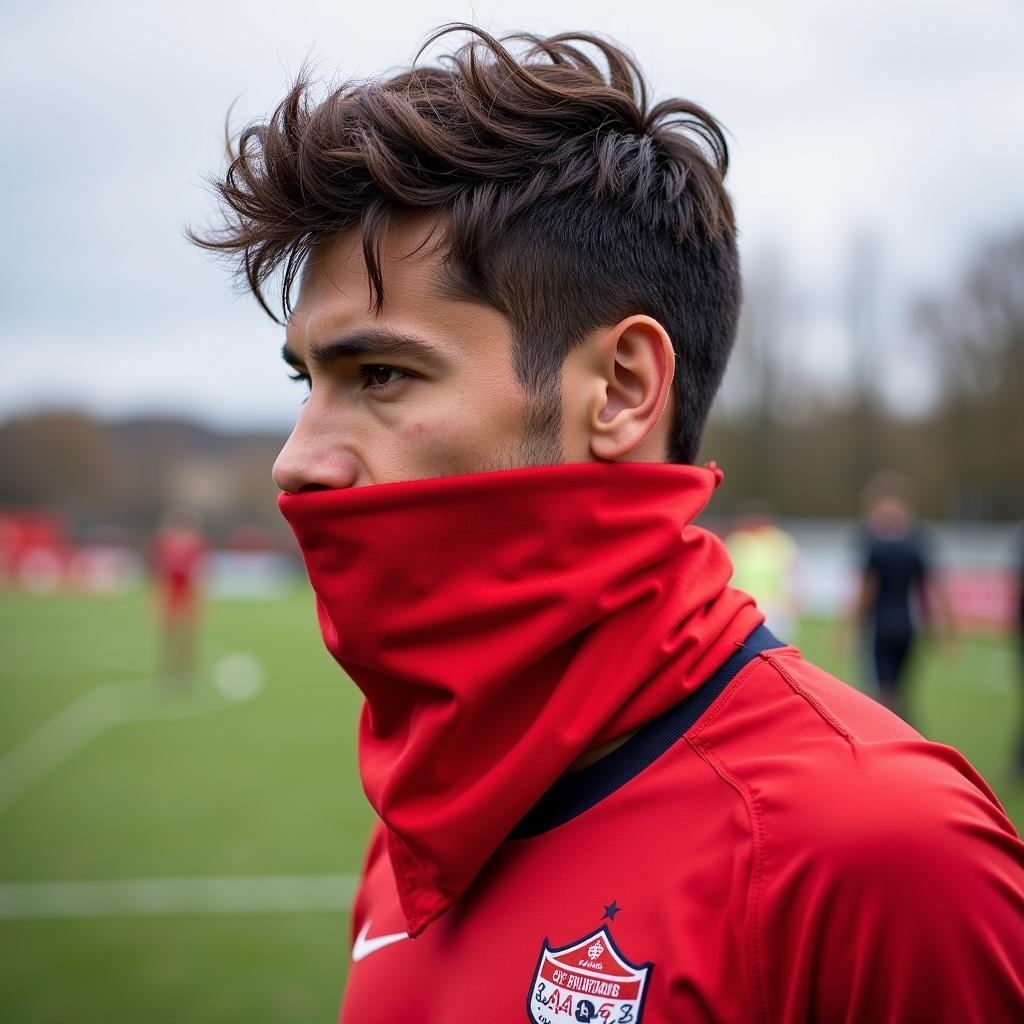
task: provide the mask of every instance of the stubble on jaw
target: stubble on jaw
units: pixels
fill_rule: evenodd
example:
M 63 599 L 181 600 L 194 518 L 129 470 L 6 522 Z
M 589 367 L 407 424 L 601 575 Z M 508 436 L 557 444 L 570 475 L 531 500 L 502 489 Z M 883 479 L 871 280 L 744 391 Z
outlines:
M 503 445 L 479 471 L 484 472 L 563 464 L 566 460 L 561 438 L 562 424 L 562 408 L 557 391 L 550 394 L 530 396 L 525 402 L 522 438 L 517 442 L 509 442 Z
M 429 478 L 443 478 L 532 467 L 564 464 L 567 460 L 562 442 L 562 408 L 559 388 L 555 387 L 542 394 L 530 394 L 524 399 L 521 436 L 501 443 L 491 454 L 481 458 L 480 464 L 471 468 L 448 468 L 430 474 Z
M 435 478 L 469 475 L 477 473 L 503 471 L 521 468 L 562 464 L 566 461 L 561 439 L 561 407 L 533 400 L 526 405 L 522 438 L 518 441 L 506 441 L 487 458 L 482 459 L 481 464 L 473 469 L 444 470 L 431 475 Z

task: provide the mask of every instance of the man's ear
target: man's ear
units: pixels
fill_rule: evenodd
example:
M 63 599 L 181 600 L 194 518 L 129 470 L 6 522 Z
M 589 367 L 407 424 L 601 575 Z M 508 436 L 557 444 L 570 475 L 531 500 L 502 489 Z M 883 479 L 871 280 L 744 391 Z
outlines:
M 593 396 L 588 416 L 590 450 L 594 457 L 605 460 L 658 461 L 663 459 L 669 422 L 661 423 L 671 398 L 675 367 L 675 355 L 669 336 L 659 322 L 648 316 L 635 314 L 604 332 L 596 340 L 591 364 Z

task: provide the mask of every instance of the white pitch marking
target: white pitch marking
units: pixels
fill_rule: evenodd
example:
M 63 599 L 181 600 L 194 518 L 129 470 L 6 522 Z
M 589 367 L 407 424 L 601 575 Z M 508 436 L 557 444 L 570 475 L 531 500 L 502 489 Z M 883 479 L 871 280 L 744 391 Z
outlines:
M 113 687 L 120 684 L 104 684 L 91 690 L 65 707 L 11 751 L 0 758 L 0 813 L 39 781 L 80 750 L 119 719 L 119 707 Z
M 0 884 L 0 919 L 38 919 L 242 913 L 329 911 L 339 912 L 351 909 L 358 878 L 354 873 L 333 875 L 160 878 L 101 881 L 9 883 Z
M 221 657 L 216 666 L 220 673 L 215 691 L 171 694 L 161 691 L 158 679 L 142 679 L 102 684 L 90 690 L 59 711 L 26 739 L 0 758 L 0 814 L 40 781 L 52 773 L 110 727 L 121 723 L 190 717 L 228 708 L 234 702 L 254 698 L 262 687 L 262 670 L 257 660 L 242 652 Z M 230 680 L 226 687 L 222 678 Z M 229 665 L 225 674 L 222 666 Z

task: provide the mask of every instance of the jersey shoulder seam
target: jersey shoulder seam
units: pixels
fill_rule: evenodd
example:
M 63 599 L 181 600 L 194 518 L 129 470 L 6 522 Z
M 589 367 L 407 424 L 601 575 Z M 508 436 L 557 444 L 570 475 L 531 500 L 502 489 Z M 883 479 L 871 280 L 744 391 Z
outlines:
M 766 653 L 762 651 L 749 661 L 733 678 L 719 696 L 690 729 L 684 734 L 688 737 L 697 737 L 721 715 L 738 691 L 744 680 L 752 674 L 762 660 L 767 660 Z
M 848 740 L 853 740 L 854 736 L 846 726 L 818 699 L 801 686 L 778 658 L 769 651 L 762 654 L 762 658 L 778 673 L 791 689 L 815 710 L 819 716 L 841 735 Z
M 702 731 L 721 714 L 739 690 L 744 680 L 754 672 L 761 659 L 765 659 L 765 653 L 761 652 L 736 675 L 716 702 L 686 734 L 685 738 L 697 755 L 721 778 L 736 791 L 744 802 L 750 823 L 752 860 L 748 899 L 750 911 L 749 945 L 751 961 L 752 999 L 758 1021 L 768 1022 L 763 979 L 762 951 L 760 937 L 760 903 L 764 874 L 765 847 L 763 814 L 753 793 L 729 768 L 702 738 Z
M 758 1020 L 767 1022 L 762 971 L 762 954 L 760 938 L 760 902 L 764 873 L 764 826 L 762 813 L 755 796 L 743 782 L 733 774 L 718 755 L 697 736 L 690 733 L 685 737 L 697 755 L 708 764 L 711 769 L 739 794 L 746 807 L 751 829 L 752 864 L 748 898 L 750 913 L 749 945 L 752 969 L 753 1002 Z
M 854 739 L 849 731 L 823 704 L 796 681 L 780 662 L 777 649 L 762 651 L 739 672 L 715 703 L 685 736 L 689 744 L 717 775 L 737 792 L 746 806 L 751 832 L 752 862 L 748 904 L 750 909 L 749 944 L 752 968 L 753 1005 L 759 1021 L 769 1022 L 766 1002 L 760 914 L 765 871 L 766 827 L 762 810 L 754 793 L 727 765 L 702 734 L 726 709 L 746 680 L 765 662 L 798 697 L 802 698 L 832 728 L 849 741 Z M 786 647 L 781 650 L 800 654 L 796 648 Z

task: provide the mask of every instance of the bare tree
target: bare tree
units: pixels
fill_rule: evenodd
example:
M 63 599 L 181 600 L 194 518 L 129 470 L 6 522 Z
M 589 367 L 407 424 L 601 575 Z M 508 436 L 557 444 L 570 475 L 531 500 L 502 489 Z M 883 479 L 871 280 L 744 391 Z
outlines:
M 956 286 L 945 293 L 918 300 L 915 322 L 933 344 L 941 377 L 936 439 L 942 447 L 935 454 L 946 461 L 951 512 L 976 516 L 1019 517 L 1024 511 L 1024 227 L 1002 237 L 988 240 L 979 245 Z

